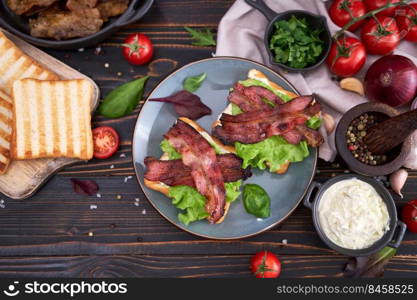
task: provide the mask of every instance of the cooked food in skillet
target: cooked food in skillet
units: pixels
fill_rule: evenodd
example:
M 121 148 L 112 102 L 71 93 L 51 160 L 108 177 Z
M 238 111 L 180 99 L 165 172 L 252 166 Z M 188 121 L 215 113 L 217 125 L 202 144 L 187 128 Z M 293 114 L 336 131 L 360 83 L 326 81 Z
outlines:
M 103 23 L 109 20 L 109 18 L 123 14 L 127 10 L 130 0 L 69 0 L 65 1 L 51 0 L 8 0 L 8 5 L 13 12 L 19 15 L 30 16 L 29 20 L 30 34 L 35 37 L 59 40 L 63 40 L 91 35 L 99 31 L 102 27 Z

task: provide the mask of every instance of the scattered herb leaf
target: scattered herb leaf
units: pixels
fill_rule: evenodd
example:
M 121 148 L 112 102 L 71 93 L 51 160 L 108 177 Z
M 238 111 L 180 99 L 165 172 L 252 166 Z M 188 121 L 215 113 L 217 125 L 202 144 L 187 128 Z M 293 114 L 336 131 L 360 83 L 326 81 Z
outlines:
M 86 195 L 91 196 L 97 193 L 99 189 L 98 185 L 95 181 L 91 180 L 80 180 L 72 178 L 70 178 L 74 192 L 81 195 Z
M 179 116 L 186 117 L 195 120 L 200 118 L 206 115 L 210 115 L 212 113 L 211 109 L 202 102 L 198 96 L 191 93 L 184 90 L 167 97 L 158 98 L 150 99 L 149 101 L 165 102 L 174 104 L 175 110 Z
M 146 76 L 141 78 L 131 81 L 120 86 L 116 88 L 107 95 L 104 100 L 101 104 L 99 108 L 99 113 L 104 116 L 110 118 L 117 118 L 122 117 L 132 112 L 138 104 L 139 100 L 142 98 L 145 84 L 149 76 Z
M 246 184 L 243 189 L 243 200 L 244 206 L 247 212 L 254 215 L 259 218 L 266 218 L 270 216 L 270 199 L 267 193 L 263 188 L 256 184 Z
M 375 254 L 371 256 L 367 257 L 356 257 L 350 258 L 345 268 L 344 273 L 344 277 L 351 277 L 355 278 L 364 277 L 371 278 L 378 277 L 382 277 L 384 272 L 384 268 L 391 258 L 396 254 L 397 250 L 391 247 L 385 247 Z
M 192 76 L 188 77 L 184 80 L 183 85 L 184 90 L 185 90 L 192 93 L 199 89 L 201 85 L 206 78 L 207 77 L 207 73 L 203 73 L 201 74 L 196 76 Z
M 288 20 L 283 20 L 275 22 L 275 29 L 271 37 L 269 46 L 274 55 L 274 60 L 277 62 L 282 63 L 293 68 L 301 69 L 314 64 L 324 49 L 324 43 L 319 36 L 322 30 L 312 30 L 306 19 L 298 19 L 294 15 Z
M 191 45 L 200 46 L 216 46 L 216 42 L 214 38 L 213 34 L 210 29 L 206 28 L 201 30 L 193 29 L 189 27 L 184 27 L 191 35 L 194 41 Z

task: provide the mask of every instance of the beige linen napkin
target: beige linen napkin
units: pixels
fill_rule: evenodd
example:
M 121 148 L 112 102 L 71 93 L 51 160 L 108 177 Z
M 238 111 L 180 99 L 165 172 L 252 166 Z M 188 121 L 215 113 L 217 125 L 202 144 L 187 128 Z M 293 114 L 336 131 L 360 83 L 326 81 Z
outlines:
M 232 6 L 222 19 L 219 25 L 218 32 L 216 56 L 234 56 L 247 58 L 270 66 L 286 78 L 294 85 L 301 94 L 310 94 L 314 92 L 320 96 L 324 111 L 332 115 L 338 123 L 342 114 L 354 106 L 367 101 L 366 99 L 354 93 L 342 90 L 336 81 L 331 80 L 332 75 L 325 64 L 315 70 L 304 74 L 288 73 L 277 67 L 273 67 L 269 65 L 267 52 L 264 45 L 263 38 L 268 21 L 261 13 L 247 4 L 242 0 L 236 0 Z M 266 4 L 276 12 L 282 12 L 295 9 L 304 10 L 323 15 L 327 17 L 329 27 L 332 33 L 336 32 L 339 28 L 329 18 L 325 1 L 319 0 L 265 0 Z M 334 143 L 334 132 L 328 136 L 323 128 L 321 132 L 325 138 L 325 142 L 320 148 L 319 157 L 327 161 L 333 161 L 336 155 L 336 151 Z M 394 53 L 410 57 L 417 65 L 417 45 L 403 41 Z M 417 169 L 417 147 L 414 141 L 412 154 L 408 157 L 405 167 Z M 366 64 L 356 77 L 363 78 L 367 69 L 379 56 L 368 56 Z M 413 137 L 417 142 L 417 133 Z

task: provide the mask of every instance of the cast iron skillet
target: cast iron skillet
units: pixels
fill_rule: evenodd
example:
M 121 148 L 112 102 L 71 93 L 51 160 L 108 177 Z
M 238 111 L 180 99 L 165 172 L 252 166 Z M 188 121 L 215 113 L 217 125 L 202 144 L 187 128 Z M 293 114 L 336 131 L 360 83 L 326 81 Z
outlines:
M 313 220 L 314 225 L 319 235 L 323 242 L 333 249 L 340 253 L 353 257 L 364 256 L 368 256 L 377 252 L 387 246 L 395 248 L 398 248 L 403 239 L 406 229 L 406 225 L 402 222 L 398 220 L 396 207 L 393 199 L 389 191 L 381 184 L 373 178 L 354 174 L 348 174 L 335 177 L 322 184 L 313 181 L 308 189 L 304 201 L 304 205 L 312 210 Z M 383 235 L 383 237 L 368 248 L 355 250 L 343 248 L 335 244 L 327 237 L 322 229 L 319 221 L 318 210 L 319 204 L 324 193 L 327 189 L 337 182 L 351 178 L 355 178 L 364 181 L 373 186 L 386 204 L 390 218 L 389 230 Z M 318 190 L 314 196 L 313 195 L 314 190 Z
M 153 4 L 154 0 L 131 0 L 128 9 L 120 16 L 112 18 L 104 24 L 101 30 L 94 34 L 85 37 L 59 41 L 48 39 L 32 37 L 30 34 L 28 23 L 28 18 L 23 16 L 19 16 L 13 13 L 9 8 L 7 4 L 7 0 L 1 0 L 0 5 L 0 26 L 12 33 L 33 44 L 41 47 L 57 49 L 74 49 L 86 47 L 99 43 L 114 33 L 120 28 L 126 25 L 136 22 L 145 15 Z
M 269 61 L 271 65 L 275 65 L 292 72 L 300 72 L 313 70 L 322 64 L 328 56 L 331 45 L 331 35 L 328 27 L 326 18 L 303 10 L 291 10 L 281 13 L 277 13 L 268 7 L 263 0 L 245 0 L 246 3 L 260 11 L 265 16 L 269 22 L 268 26 L 266 28 L 264 38 L 264 43 L 269 56 Z M 274 55 L 269 48 L 269 42 L 274 29 L 274 23 L 281 20 L 285 20 L 289 19 L 293 15 L 299 18 L 305 18 L 312 28 L 313 29 L 323 29 L 320 35 L 320 39 L 324 41 L 324 48 L 321 55 L 317 58 L 317 62 L 313 65 L 301 69 L 290 67 L 284 64 L 278 63 L 274 61 Z

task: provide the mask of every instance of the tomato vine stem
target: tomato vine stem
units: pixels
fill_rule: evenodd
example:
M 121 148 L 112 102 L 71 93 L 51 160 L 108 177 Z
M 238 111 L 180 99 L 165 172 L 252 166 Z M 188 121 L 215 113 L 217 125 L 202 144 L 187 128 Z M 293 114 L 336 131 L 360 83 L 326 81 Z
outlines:
M 392 3 L 391 1 L 386 4 L 383 6 L 374 10 L 370 11 L 363 15 L 359 17 L 355 17 L 338 31 L 334 34 L 333 39 L 337 41 L 339 38 L 341 36 L 353 25 L 360 21 L 364 20 L 370 17 L 375 17 L 375 15 L 387 9 L 392 7 L 403 6 L 407 6 L 410 1 L 411 0 L 401 0 L 400 2 Z

